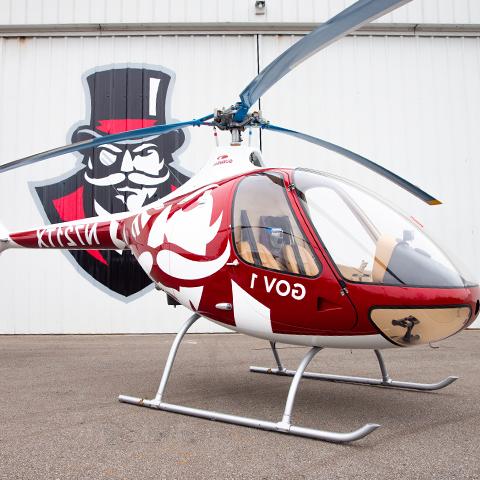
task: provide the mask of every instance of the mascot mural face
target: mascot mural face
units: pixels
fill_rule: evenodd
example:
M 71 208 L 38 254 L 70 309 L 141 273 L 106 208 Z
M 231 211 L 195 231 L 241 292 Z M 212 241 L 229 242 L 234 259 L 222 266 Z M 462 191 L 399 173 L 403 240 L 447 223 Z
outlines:
M 56 179 L 35 188 L 49 221 L 55 223 L 120 212 L 135 211 L 154 202 L 173 191 L 190 178 L 173 167 L 173 153 L 185 143 L 184 131 L 175 131 L 164 135 L 103 145 L 83 153 L 80 168 L 66 178 Z M 160 70 L 137 68 L 110 68 L 89 74 L 83 80 L 91 118 L 75 129 L 69 140 L 76 142 L 115 133 L 171 122 L 166 113 L 173 74 Z M 72 251 L 68 253 L 89 276 L 109 291 L 127 297 L 138 293 L 151 283 L 130 252 L 100 251 Z

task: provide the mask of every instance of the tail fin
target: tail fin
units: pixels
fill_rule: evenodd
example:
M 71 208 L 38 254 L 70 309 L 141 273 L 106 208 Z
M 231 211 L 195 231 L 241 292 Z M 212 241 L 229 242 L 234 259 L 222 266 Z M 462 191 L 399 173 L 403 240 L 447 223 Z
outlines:
M 10 241 L 8 232 L 1 222 L 0 223 L 0 254 L 9 247 L 9 243 Z

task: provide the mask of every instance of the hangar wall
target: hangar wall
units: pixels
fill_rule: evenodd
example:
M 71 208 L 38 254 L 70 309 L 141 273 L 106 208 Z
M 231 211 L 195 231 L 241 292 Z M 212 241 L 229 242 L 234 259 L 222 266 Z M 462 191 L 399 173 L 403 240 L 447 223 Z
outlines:
M 230 29 L 232 23 L 272 24 L 274 29 L 283 28 L 280 24 L 289 23 L 295 24 L 323 22 L 340 11 L 353 2 L 349 0 L 268 0 L 265 15 L 257 15 L 253 0 L 79 0 L 0 0 L 0 25 L 7 26 L 71 25 L 116 24 L 124 25 L 136 24 L 138 29 L 154 23 L 164 23 L 187 29 L 196 24 L 224 23 L 223 28 Z M 480 24 L 480 3 L 475 0 L 415 0 L 377 20 L 376 23 L 395 24 Z
M 476 247 L 480 239 L 479 193 L 478 189 L 480 140 L 476 131 L 480 101 L 480 10 L 478 1 L 414 0 L 411 4 L 377 21 L 381 28 L 345 38 L 292 72 L 261 99 L 261 108 L 275 123 L 317 135 L 355 150 L 397 172 L 445 201 L 441 207 L 427 207 L 377 177 L 314 147 L 270 133 L 261 135 L 264 157 L 271 164 L 306 166 L 338 173 L 361 182 L 400 205 L 426 225 L 428 231 L 480 276 L 480 256 Z M 0 0 L 0 163 L 69 142 L 72 126 L 88 117 L 82 74 L 105 66 L 163 66 L 176 75 L 171 89 L 170 118 L 184 119 L 210 112 L 214 106 L 229 105 L 255 73 L 292 44 L 311 22 L 320 22 L 345 6 L 346 1 L 267 1 L 267 15 L 255 15 L 253 2 L 218 1 L 174 2 L 136 1 L 125 2 L 45 0 L 38 2 Z M 175 331 L 187 313 L 183 308 L 166 307 L 164 295 L 152 289 L 125 300 L 89 280 L 65 253 L 9 251 L 0 258 L 2 307 L 0 333 L 134 333 Z M 44 223 L 43 211 L 32 191 L 33 186 L 62 176 L 79 166 L 76 154 L 4 174 L 0 178 L 0 220 L 12 230 Z M 198 170 L 214 144 L 210 132 L 192 128 L 187 134 L 186 145 L 176 153 L 175 162 L 190 173 Z M 220 327 L 206 323 L 196 325 L 197 331 L 220 331 Z M 225 34 L 230 28 L 233 20 L 235 33 Z

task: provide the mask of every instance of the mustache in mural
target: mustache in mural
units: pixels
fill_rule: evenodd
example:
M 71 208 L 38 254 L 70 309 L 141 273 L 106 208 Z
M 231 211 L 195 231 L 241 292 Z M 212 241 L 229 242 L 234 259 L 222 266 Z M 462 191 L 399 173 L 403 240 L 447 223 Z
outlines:
M 114 186 L 119 188 L 126 187 L 132 187 L 156 186 L 165 182 L 170 176 L 170 172 L 167 168 L 167 173 L 163 176 L 153 176 L 143 173 L 134 172 L 127 174 L 119 172 L 111 174 L 105 177 L 99 178 L 91 177 L 85 172 L 85 177 L 86 181 L 95 186 Z

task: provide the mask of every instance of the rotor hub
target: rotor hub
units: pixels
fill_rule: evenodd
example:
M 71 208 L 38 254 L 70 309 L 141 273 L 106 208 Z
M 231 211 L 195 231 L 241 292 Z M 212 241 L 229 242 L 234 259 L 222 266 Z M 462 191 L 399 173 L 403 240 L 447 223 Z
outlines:
M 239 103 L 228 108 L 217 109 L 215 110 L 212 125 L 221 130 L 230 130 L 232 137 L 232 145 L 240 145 L 242 141 L 242 132 L 247 128 L 255 127 L 259 128 L 269 123 L 264 119 L 262 117 L 260 111 L 254 111 L 251 113 L 244 115 L 241 121 L 236 120 L 237 114 L 241 106 Z
M 213 125 L 221 130 L 232 130 L 234 129 L 242 131 L 246 128 L 251 127 L 260 127 L 268 123 L 265 119 L 262 118 L 260 111 L 254 111 L 244 116 L 244 118 L 240 121 L 235 120 L 235 116 L 240 106 L 237 104 L 227 108 L 217 109 L 214 112 L 214 117 L 212 123 Z

